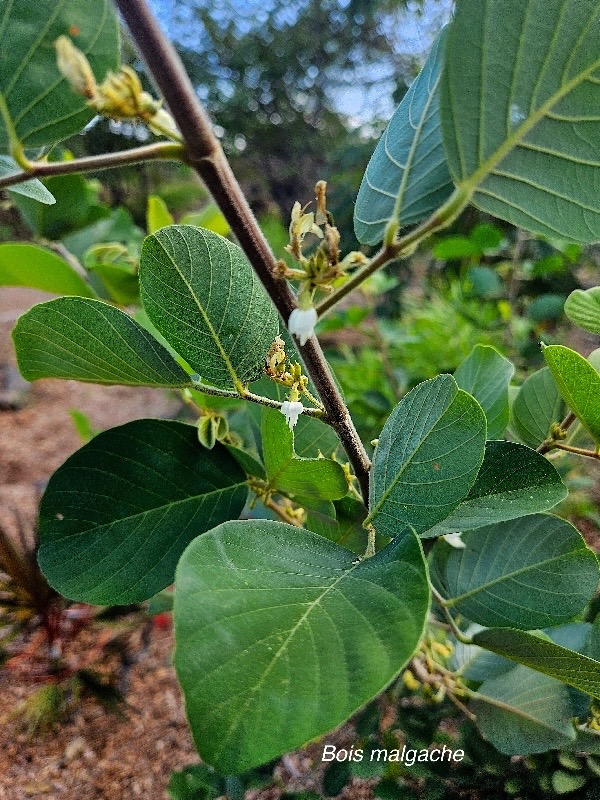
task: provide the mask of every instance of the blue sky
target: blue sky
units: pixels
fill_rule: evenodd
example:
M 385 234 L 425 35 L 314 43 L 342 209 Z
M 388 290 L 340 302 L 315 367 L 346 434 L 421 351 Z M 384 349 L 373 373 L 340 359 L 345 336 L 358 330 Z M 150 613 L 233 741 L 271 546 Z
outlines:
M 398 52 L 416 56 L 424 61 L 436 34 L 450 16 L 452 0 L 424 0 L 423 11 L 419 14 L 417 2 L 410 2 L 406 11 L 402 13 L 401 22 L 387 32 L 389 37 L 396 41 Z M 360 85 L 361 76 L 357 74 L 357 85 L 338 89 L 335 94 L 334 103 L 338 110 L 346 115 L 357 127 L 376 117 L 389 118 L 394 110 L 392 96 L 396 83 L 386 69 L 382 68 L 381 79 L 367 91 Z M 185 5 L 179 0 L 149 0 L 162 25 L 169 35 L 176 38 L 184 30 L 189 30 L 190 38 L 197 34 L 197 24 L 190 10 L 188 18 Z M 261 17 L 268 13 L 269 0 L 229 0 L 225 3 L 215 0 L 215 18 L 224 6 L 235 9 L 240 31 L 248 30 L 254 25 L 261 23 Z M 364 77 L 372 81 L 378 72 L 371 67 Z M 293 20 L 295 3 L 291 2 L 285 12 Z

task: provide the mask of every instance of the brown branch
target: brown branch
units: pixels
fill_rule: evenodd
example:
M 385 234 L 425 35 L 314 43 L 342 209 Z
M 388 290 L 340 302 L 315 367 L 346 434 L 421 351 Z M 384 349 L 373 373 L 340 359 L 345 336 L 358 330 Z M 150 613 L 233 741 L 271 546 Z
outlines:
M 186 149 L 186 161 L 194 167 L 209 189 L 286 325 L 295 304 L 295 298 L 287 283 L 278 276 L 275 258 L 251 210 L 214 133 L 210 119 L 198 100 L 196 93 L 177 53 L 163 35 L 145 0 L 115 0 L 132 35 L 181 132 Z M 328 420 L 339 436 L 355 471 L 365 502 L 368 497 L 368 476 L 370 462 L 316 338 L 312 337 L 304 346 L 299 348 L 309 374 L 326 410 Z
M 151 160 L 183 160 L 185 151 L 182 145 L 169 142 L 161 142 L 110 154 L 105 154 L 66 161 L 50 162 L 30 162 L 29 169 L 0 178 L 0 189 L 5 189 L 32 179 L 75 173 L 89 172 L 125 166 Z

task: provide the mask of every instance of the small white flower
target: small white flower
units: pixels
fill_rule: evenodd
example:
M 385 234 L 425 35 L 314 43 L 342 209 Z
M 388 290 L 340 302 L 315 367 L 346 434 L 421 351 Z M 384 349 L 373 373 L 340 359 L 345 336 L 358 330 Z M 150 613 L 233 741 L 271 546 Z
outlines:
M 297 337 L 302 347 L 314 333 L 314 328 L 318 318 L 316 308 L 312 307 L 305 309 L 296 308 L 292 311 L 288 323 L 289 332 Z
M 462 540 L 460 531 L 455 533 L 447 534 L 442 537 L 447 543 L 453 547 L 458 549 L 462 549 L 466 547 L 466 543 Z
M 285 417 L 289 428 L 292 429 L 296 425 L 299 415 L 303 412 L 304 408 L 303 403 L 296 401 L 283 401 L 280 411 Z

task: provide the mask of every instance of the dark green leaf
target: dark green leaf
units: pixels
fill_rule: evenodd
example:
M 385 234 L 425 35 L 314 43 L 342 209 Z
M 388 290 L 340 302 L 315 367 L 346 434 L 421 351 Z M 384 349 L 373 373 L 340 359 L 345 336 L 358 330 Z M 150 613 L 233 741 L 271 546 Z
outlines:
M 464 549 L 452 548 L 442 540 L 436 543 L 433 553 L 435 579 L 449 606 L 474 622 L 488 626 L 507 626 L 526 629 L 558 625 L 568 621 L 583 609 L 596 590 L 600 576 L 597 559 L 577 530 L 569 523 L 555 516 L 540 514 L 484 527 L 463 535 Z
M 76 295 L 86 297 L 95 297 L 94 293 L 87 283 L 67 262 L 51 251 L 35 245 L 22 243 L 0 244 L 0 286 L 23 286 L 62 295 Z
M 294 435 L 288 427 L 283 414 L 278 411 L 263 409 L 261 430 L 262 438 L 263 457 L 269 484 L 275 489 L 291 496 L 310 497 L 326 500 L 336 500 L 346 496 L 348 489 L 348 483 L 343 470 L 339 464 L 329 459 L 306 459 L 297 457 L 294 452 Z
M 536 448 L 548 438 L 552 423 L 562 421 L 563 405 L 559 391 L 549 369 L 544 368 L 530 375 L 520 388 L 512 407 L 512 414 L 515 431 L 519 438 L 530 447 Z
M 403 227 L 417 223 L 435 210 L 450 194 L 453 188 L 446 163 L 440 130 L 438 86 L 440 79 L 446 33 L 444 29 L 434 44 L 425 66 L 408 91 L 384 132 L 370 161 L 362 181 L 355 206 L 354 225 L 357 238 L 361 243 L 374 245 L 381 241 L 388 221 L 394 219 Z
M 572 292 L 567 299 L 564 308 L 565 313 L 568 318 L 577 325 L 582 328 L 596 334 L 600 334 L 600 287 L 594 287 L 584 291 L 579 289 Z
M 600 238 L 599 148 L 600 132 L 598 109 L 600 102 L 600 38 L 598 34 L 598 5 L 596 0 L 509 0 L 458 0 L 446 44 L 446 55 L 440 91 L 443 138 L 452 177 L 480 209 L 527 230 L 572 241 L 593 242 Z
M 28 380 L 51 377 L 103 384 L 165 386 L 189 386 L 190 379 L 160 344 L 130 317 L 114 307 L 99 301 L 85 298 L 67 297 L 36 305 L 19 319 L 13 333 L 19 368 Z
M 526 313 L 527 318 L 533 322 L 538 323 L 549 321 L 556 321 L 562 317 L 564 304 L 566 299 L 564 295 L 548 294 L 544 294 L 536 298 L 527 306 Z
M 293 749 L 335 727 L 378 694 L 396 676 L 418 645 L 428 611 L 429 591 L 421 552 L 414 535 L 399 539 L 372 558 L 359 562 L 354 554 L 315 534 L 271 521 L 257 520 L 227 523 L 194 541 L 184 554 L 177 569 L 175 608 L 176 651 L 175 661 L 196 746 L 202 759 L 223 773 L 240 772 Z
M 487 439 L 499 439 L 504 432 L 509 421 L 508 385 L 514 373 L 514 365 L 491 346 L 476 345 L 466 360 L 459 366 L 454 375 L 457 385 L 470 394 L 479 402 L 486 416 L 487 422 Z
M 422 383 L 410 392 L 396 407 L 388 419 L 380 435 L 374 456 L 370 477 L 370 507 L 369 520 L 379 532 L 394 536 L 410 524 L 419 533 L 427 530 L 450 515 L 471 489 L 483 460 L 486 434 L 486 420 L 480 405 L 470 395 L 459 389 L 451 376 L 443 375 Z
M 142 301 L 149 318 L 165 338 L 201 376 L 203 380 L 220 386 L 231 387 L 238 381 L 248 382 L 260 376 L 264 368 L 266 354 L 279 331 L 279 319 L 276 311 L 241 249 L 217 234 L 190 226 L 170 226 L 146 238 L 142 250 L 140 273 Z
M 588 361 L 576 352 L 566 347 L 559 345 L 550 345 L 543 348 L 544 356 L 560 392 L 565 402 L 593 437 L 596 442 L 600 443 L 600 375 Z
M 0 93 L 3 97 L 19 138 L 28 147 L 52 144 L 80 131 L 95 115 L 84 98 L 75 94 L 57 69 L 54 42 L 61 35 L 70 35 L 75 45 L 86 54 L 97 80 L 102 81 L 109 70 L 116 70 L 119 62 L 119 37 L 118 24 L 112 3 L 107 0 L 95 0 L 92 11 L 87 0 L 43 0 L 33 3 L 28 0 L 10 0 L 0 11 L 0 50 L 2 54 L 2 70 L 0 74 Z M 0 117 L 0 148 L 8 150 L 9 142 L 5 125 Z
M 484 461 L 473 486 L 466 497 L 449 517 L 422 535 L 427 538 L 455 531 L 463 531 L 548 510 L 556 505 L 567 496 L 568 492 L 555 468 L 544 456 L 529 448 L 514 442 L 494 441 L 487 443 Z
M 40 565 L 50 583 L 66 597 L 95 604 L 107 605 L 132 603 L 147 599 L 171 583 L 179 556 L 191 540 L 223 521 L 238 517 L 244 506 L 247 494 L 246 476 L 237 463 L 220 444 L 209 452 L 199 444 L 195 427 L 171 421 L 138 420 L 101 433 L 67 460 L 51 477 L 40 507 Z
M 32 199 L 44 204 L 54 204 L 56 200 L 52 193 L 37 179 L 31 179 L 9 187 L 9 191 Z M 0 158 L 0 178 L 7 177 L 21 172 L 22 170 L 14 160 L 8 156 L 2 155 Z
M 534 632 L 529 632 L 507 628 L 491 628 L 480 631 L 473 637 L 475 644 L 538 671 L 555 678 L 600 700 L 600 661 L 588 657 L 556 644 L 545 637 Z

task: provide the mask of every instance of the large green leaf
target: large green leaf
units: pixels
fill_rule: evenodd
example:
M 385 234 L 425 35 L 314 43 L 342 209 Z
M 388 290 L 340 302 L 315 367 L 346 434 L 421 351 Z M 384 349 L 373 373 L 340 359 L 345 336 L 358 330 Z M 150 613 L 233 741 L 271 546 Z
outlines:
M 348 483 L 341 465 L 329 459 L 307 459 L 297 457 L 294 452 L 294 435 L 288 427 L 283 414 L 278 411 L 263 409 L 261 430 L 263 457 L 268 481 L 271 487 L 291 496 L 319 498 L 325 500 L 338 500 L 348 493 Z
M 440 86 L 443 138 L 451 174 L 459 189 L 463 189 L 480 209 L 525 229 L 571 241 L 592 242 L 600 238 L 600 113 L 600 8 L 595 0 L 458 0 L 447 40 L 445 65 Z
M 56 200 L 53 194 L 37 179 L 31 179 L 18 184 L 8 187 L 9 191 L 31 198 L 43 204 L 55 204 Z M 10 156 L 0 156 L 0 178 L 2 178 L 16 174 L 22 171 L 16 162 Z
M 426 531 L 449 516 L 471 489 L 483 460 L 486 435 L 486 419 L 480 405 L 469 394 L 459 389 L 451 376 L 443 375 L 422 383 L 406 395 L 389 417 L 379 437 L 370 474 L 369 520 L 379 532 L 392 536 L 401 532 L 408 524 L 418 533 Z
M 473 636 L 474 643 L 484 648 L 557 679 L 600 700 L 600 662 L 555 643 L 542 634 L 507 628 L 489 628 L 481 631 Z
M 515 433 L 526 444 L 531 447 L 536 448 L 548 438 L 552 424 L 560 422 L 562 418 L 563 404 L 560 393 L 550 371 L 547 367 L 537 371 L 528 377 L 520 388 L 512 406 L 512 416 Z
M 514 365 L 491 346 L 476 345 L 471 353 L 455 372 L 454 376 L 458 386 L 473 396 L 480 404 L 486 416 L 487 422 L 487 439 L 500 439 L 508 424 L 510 415 L 508 393 L 508 386 L 514 373 Z
M 510 755 L 528 755 L 566 746 L 575 740 L 576 733 L 572 721 L 575 714 L 569 688 L 552 678 L 535 672 L 523 666 L 518 666 L 503 674 L 486 680 L 478 689 L 469 707 L 477 716 L 477 724 L 482 733 L 500 752 Z
M 566 316 L 573 322 L 582 328 L 596 334 L 600 334 L 600 287 L 594 287 L 584 291 L 579 289 L 572 292 L 567 299 L 564 308 Z
M 177 364 L 164 347 L 130 317 L 119 309 L 97 300 L 75 297 L 65 297 L 36 305 L 19 319 L 13 333 L 18 364 L 23 376 L 29 380 L 51 377 L 102 384 L 164 386 L 190 386 L 190 378 Z
M 247 497 L 246 474 L 220 443 L 209 451 L 199 444 L 195 427 L 171 421 L 137 420 L 99 434 L 67 460 L 51 477 L 40 507 L 40 565 L 49 582 L 66 597 L 95 604 L 126 604 L 147 599 L 171 583 L 179 556 L 192 539 L 220 523 L 239 516 Z
M 593 437 L 596 442 L 600 443 L 600 375 L 591 363 L 576 352 L 566 347 L 559 345 L 550 345 L 543 348 L 545 359 L 561 394 L 565 402 Z
M 372 558 L 359 562 L 354 554 L 317 535 L 276 522 L 257 520 L 227 523 L 194 541 L 183 554 L 177 570 L 175 600 L 176 666 L 194 739 L 202 759 L 225 774 L 243 771 L 271 759 L 333 729 L 384 689 L 416 650 L 429 607 L 429 588 L 420 546 L 413 535 L 397 540 Z
M 357 239 L 364 244 L 376 245 L 382 240 L 387 223 L 394 218 L 401 227 L 415 224 L 437 209 L 451 193 L 453 186 L 446 162 L 440 128 L 438 87 L 442 69 L 446 32 L 445 28 L 434 44 L 426 63 L 394 114 L 380 140 L 367 167 L 357 198 L 354 216 L 354 226 Z
M 49 250 L 35 245 L 22 243 L 11 243 L 9 244 L 0 244 L 0 286 L 23 286 L 62 295 L 76 295 L 86 297 L 95 297 L 94 293 L 88 284 L 73 268 L 70 264 Z
M 148 316 L 159 331 L 205 381 L 230 388 L 237 381 L 248 382 L 260 376 L 264 368 L 266 353 L 279 332 L 279 318 L 273 305 L 240 248 L 217 234 L 190 226 L 169 226 L 146 238 L 141 254 L 140 275 L 142 300 Z
M 491 525 L 463 534 L 464 549 L 453 548 L 439 540 L 433 550 L 432 573 L 442 594 L 447 600 L 447 605 L 474 622 L 487 626 L 507 626 L 526 629 L 559 625 L 572 619 L 589 602 L 597 587 L 600 576 L 597 559 L 577 530 L 568 522 L 552 515 L 541 514 Z
M 109 70 L 115 70 L 119 62 L 119 35 L 117 18 L 110 0 L 95 0 L 92 10 L 87 0 L 8 0 L 0 11 L 0 51 L 2 55 L 2 69 L 0 73 L 0 90 L 20 139 L 28 147 L 51 144 L 79 132 L 94 115 L 86 100 L 74 93 L 57 68 L 54 43 L 60 35 L 69 35 L 77 47 L 86 54 L 97 80 L 102 81 Z M 0 148 L 7 149 L 9 143 L 5 125 L 0 117 Z
M 487 443 L 484 461 L 473 486 L 466 497 L 449 517 L 421 536 L 427 538 L 454 531 L 463 531 L 548 510 L 556 505 L 567 496 L 568 492 L 555 468 L 544 456 L 529 448 L 513 442 L 493 441 Z

